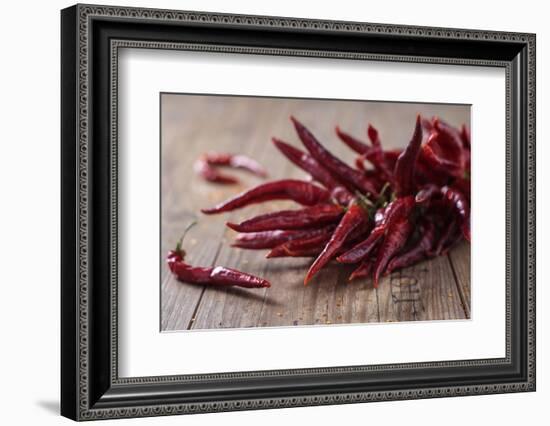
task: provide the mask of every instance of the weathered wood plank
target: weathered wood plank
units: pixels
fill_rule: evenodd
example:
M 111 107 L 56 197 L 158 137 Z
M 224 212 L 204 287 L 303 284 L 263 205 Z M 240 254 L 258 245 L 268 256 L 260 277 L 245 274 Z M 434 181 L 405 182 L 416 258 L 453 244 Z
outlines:
M 458 289 L 467 318 L 470 318 L 471 314 L 471 271 L 470 252 L 471 254 L 470 244 L 464 241 L 450 251 L 449 256 L 448 254 L 458 287 Z
M 380 284 L 378 291 L 381 321 L 391 322 L 396 321 L 413 321 L 462 319 L 466 317 L 449 260 L 446 256 L 441 256 L 394 273 Z

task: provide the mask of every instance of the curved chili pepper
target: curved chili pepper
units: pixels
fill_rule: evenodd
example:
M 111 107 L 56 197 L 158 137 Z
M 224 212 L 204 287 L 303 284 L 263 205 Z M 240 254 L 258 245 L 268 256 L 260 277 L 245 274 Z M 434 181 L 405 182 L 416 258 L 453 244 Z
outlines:
M 390 273 L 395 270 L 407 267 L 425 258 L 432 248 L 435 242 L 435 227 L 431 222 L 427 222 L 421 231 L 421 235 L 420 239 L 413 247 L 393 258 L 388 264 L 386 272 Z
M 390 169 L 394 168 L 397 161 L 397 160 L 402 153 L 403 151 L 399 149 L 392 149 L 394 150 L 390 150 L 384 151 L 384 157 L 387 164 Z
M 439 256 L 439 255 L 443 254 L 445 248 L 451 240 L 457 228 L 457 224 L 455 219 L 453 216 L 447 223 L 436 245 L 431 254 L 435 256 Z
M 383 236 L 385 231 L 385 227 L 380 226 L 373 229 L 368 237 L 363 241 L 341 255 L 336 259 L 340 263 L 356 263 L 360 262 L 369 255 Z
M 191 266 L 184 262 L 185 252 L 178 248 L 169 252 L 167 259 L 168 266 L 171 272 L 181 281 L 189 283 L 214 285 L 225 286 L 236 286 L 248 288 L 260 288 L 269 287 L 272 285 L 266 280 L 237 270 L 219 266 L 213 267 L 197 267 Z
M 197 174 L 206 180 L 210 182 L 222 184 L 235 184 L 239 182 L 237 178 L 220 173 L 217 169 L 211 166 L 205 158 L 200 158 L 195 161 L 194 165 L 194 169 Z
M 457 177 L 463 175 L 463 170 L 462 166 L 458 163 L 452 160 L 445 158 L 437 152 L 434 146 L 433 142 L 432 137 L 437 137 L 437 133 L 433 133 L 428 140 L 427 144 L 422 147 L 422 157 L 423 161 L 433 168 L 438 172 L 442 172 L 450 176 Z
M 411 195 L 407 197 L 399 198 L 389 204 L 383 209 L 379 209 L 375 217 L 375 227 L 371 232 L 367 239 L 366 239 L 338 257 L 337 261 L 341 263 L 357 263 L 365 259 L 372 251 L 379 241 L 392 226 L 397 221 L 407 218 L 414 207 L 414 199 Z
M 464 146 L 460 135 L 460 131 L 451 125 L 440 119 L 436 118 L 434 121 L 434 130 L 440 134 L 440 144 L 454 153 L 456 159 L 459 160 L 459 156 L 462 154 Z
M 374 266 L 374 287 L 377 288 L 379 283 L 379 278 L 384 272 L 389 262 L 399 251 L 403 249 L 410 233 L 412 229 L 412 225 L 408 218 L 404 218 L 392 224 L 388 230 L 387 234 L 378 252 L 378 256 Z
M 466 198 L 469 204 L 470 201 L 471 195 L 471 180 L 467 178 L 461 177 L 459 177 L 454 180 L 451 187 L 455 188 L 463 194 Z
M 433 198 L 441 194 L 439 186 L 432 184 L 427 184 L 420 189 L 417 193 L 415 197 L 415 202 L 418 204 L 424 204 L 428 202 Z
M 259 185 L 236 196 L 212 208 L 200 210 L 205 214 L 215 214 L 229 211 L 241 208 L 255 203 L 259 203 L 272 200 L 291 200 L 303 205 L 310 206 L 327 201 L 330 197 L 330 193 L 325 189 L 304 181 L 285 179 L 271 182 Z
M 331 192 L 331 199 L 335 202 L 341 206 L 347 207 L 354 198 L 354 196 L 346 188 L 342 186 L 338 186 L 338 187 L 333 188 Z
M 373 266 L 373 262 L 370 260 L 366 260 L 361 263 L 359 267 L 354 270 L 350 276 L 349 275 L 348 281 L 352 281 L 356 279 L 368 277 L 371 274 Z
M 362 208 L 356 203 L 352 203 L 336 228 L 329 241 L 325 246 L 320 254 L 309 269 L 304 280 L 304 285 L 306 285 L 321 268 L 327 264 L 344 244 L 353 231 L 368 222 L 368 217 Z
M 385 231 L 385 226 L 384 226 L 389 210 L 395 207 L 395 204 L 391 203 L 384 208 L 381 208 L 377 210 L 374 216 L 374 227 L 366 239 L 345 252 L 337 258 L 337 261 L 341 263 L 358 263 L 367 256 L 374 248 Z
M 267 171 L 256 161 L 244 155 L 238 154 L 219 153 L 213 152 L 209 152 L 204 155 L 209 164 L 243 169 L 261 177 L 267 177 Z
M 256 161 L 246 156 L 224 153 L 209 152 L 200 156 L 194 164 L 194 168 L 197 173 L 205 179 L 211 182 L 226 184 L 232 184 L 240 182 L 237 178 L 223 174 L 213 167 L 211 166 L 228 166 L 234 168 L 239 168 L 250 172 L 261 177 L 266 177 L 267 173 L 263 167 Z
M 293 254 L 298 253 L 309 252 L 316 249 L 318 254 L 323 246 L 328 242 L 332 233 L 319 234 L 315 236 L 308 237 L 301 239 L 295 239 L 279 245 L 273 248 L 266 256 L 266 258 L 280 257 L 293 256 Z
M 396 192 L 398 196 L 404 196 L 412 194 L 414 192 L 415 184 L 415 169 L 420 151 L 422 140 L 422 128 L 420 115 L 418 115 L 413 135 L 408 145 L 398 158 L 394 170 L 394 176 L 396 188 Z
M 296 230 L 276 230 L 248 233 L 238 234 L 232 247 L 247 249 L 270 249 L 287 242 L 296 239 L 310 238 L 320 234 L 325 235 L 330 234 L 334 228 L 334 226 L 329 226 L 327 227 L 318 229 Z
M 335 176 L 344 183 L 346 187 L 351 190 L 358 190 L 367 192 L 377 196 L 376 187 L 359 171 L 352 168 L 335 156 L 322 145 L 308 129 L 295 118 L 291 117 L 292 122 L 301 141 L 309 152 L 316 160 L 330 171 Z
M 465 159 L 463 147 L 458 134 L 447 126 L 442 124 L 436 120 L 433 131 L 430 134 L 426 143 L 422 148 L 422 157 L 425 162 L 438 171 L 443 172 L 450 176 L 459 177 L 464 175 L 465 165 Z
M 312 178 L 316 180 L 328 189 L 332 189 L 341 185 L 333 176 L 310 155 L 276 138 L 272 138 L 272 141 L 282 154 L 293 163 L 311 175 Z
M 363 142 L 348 134 L 344 132 L 336 125 L 335 131 L 340 140 L 346 144 L 350 149 L 359 154 L 365 154 L 371 151 L 373 149 Z
M 366 169 L 364 163 L 365 159 L 364 156 L 360 155 L 355 158 L 355 162 L 356 168 L 362 171 L 366 171 Z
M 373 126 L 369 124 L 368 131 L 368 135 L 373 147 L 371 147 L 350 135 L 340 130 L 338 126 L 336 128 L 336 132 L 339 138 L 350 148 L 357 153 L 362 155 L 356 159 L 356 166 L 361 170 L 365 170 L 363 162 L 366 158 L 381 174 L 384 181 L 392 181 L 393 177 L 392 172 L 386 163 L 385 154 L 382 150 L 378 132 Z
M 441 190 L 445 200 L 453 207 L 455 212 L 461 220 L 461 224 L 460 224 L 462 233 L 465 239 L 469 242 L 471 238 L 470 231 L 470 227 L 469 206 L 465 196 L 458 190 L 450 187 L 443 187 Z
M 369 123 L 367 131 L 367 134 L 374 148 L 381 148 L 381 142 L 379 136 L 378 130 L 375 128 L 370 124 Z
M 394 184 L 393 168 L 396 162 L 391 160 L 391 153 L 385 152 L 382 149 L 382 145 L 380 139 L 378 130 L 369 124 L 367 131 L 368 136 L 373 146 L 372 152 L 365 153 L 365 158 L 381 173 L 383 180 Z
M 331 204 L 320 204 L 313 206 L 298 210 L 284 210 L 271 213 L 263 214 L 247 220 L 239 224 L 231 223 L 225 224 L 232 229 L 239 232 L 255 232 L 279 229 L 281 230 L 300 229 L 322 225 L 329 223 L 336 222 L 344 213 L 343 207 Z
M 432 131 L 433 127 L 433 121 L 435 118 L 435 117 L 432 119 L 428 119 L 423 117 L 421 117 L 421 122 L 423 129 L 427 131 L 428 133 Z
M 265 258 L 284 258 L 288 257 L 295 258 L 300 258 L 304 257 L 305 258 L 317 257 L 321 252 L 321 247 L 314 247 L 312 248 L 297 249 L 291 252 L 284 250 L 276 250 L 277 248 L 273 249 Z

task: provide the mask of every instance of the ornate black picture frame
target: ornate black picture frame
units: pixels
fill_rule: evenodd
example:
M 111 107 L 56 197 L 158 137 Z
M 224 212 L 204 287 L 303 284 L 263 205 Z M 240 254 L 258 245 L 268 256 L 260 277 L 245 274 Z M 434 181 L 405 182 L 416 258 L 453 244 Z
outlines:
M 422 398 L 527 391 L 535 391 L 535 34 L 531 34 L 346 22 L 83 5 L 76 5 L 61 12 L 62 82 L 62 177 L 62 272 L 61 295 L 62 339 L 61 414 L 75 420 L 131 417 Z M 506 354 L 505 358 L 422 363 L 377 365 L 178 376 L 119 378 L 117 363 L 117 105 L 117 56 L 119 47 L 170 49 L 301 56 L 502 67 L 506 73 Z

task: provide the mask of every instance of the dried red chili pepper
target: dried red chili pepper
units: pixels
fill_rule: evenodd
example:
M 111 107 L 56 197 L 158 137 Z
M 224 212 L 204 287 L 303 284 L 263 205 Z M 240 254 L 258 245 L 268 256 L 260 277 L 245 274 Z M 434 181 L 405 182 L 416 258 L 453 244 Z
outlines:
M 291 117 L 292 122 L 301 141 L 312 156 L 321 164 L 325 167 L 350 190 L 358 190 L 377 195 L 377 188 L 361 172 L 352 168 L 335 156 L 321 144 L 317 140 L 313 134 L 302 124 L 295 118 Z
M 235 184 L 239 182 L 237 178 L 220 173 L 217 169 L 211 166 L 206 159 L 200 158 L 195 161 L 194 165 L 194 169 L 196 173 L 204 179 L 210 182 L 222 184 Z
M 336 133 L 343 142 L 355 152 L 361 154 L 356 160 L 356 165 L 359 169 L 364 170 L 363 162 L 366 158 L 381 174 L 381 180 L 391 182 L 393 179 L 393 174 L 386 161 L 385 154 L 381 147 L 381 143 L 378 135 L 378 131 L 370 124 L 367 132 L 372 144 L 372 148 L 361 141 L 346 133 L 340 130 L 338 126 L 336 128 Z
M 352 281 L 356 279 L 365 278 L 369 276 L 371 274 L 373 266 L 373 262 L 369 259 L 362 262 L 359 267 L 354 270 L 350 276 L 349 275 L 348 281 Z
M 286 242 L 275 247 L 266 255 L 266 258 L 281 257 L 293 256 L 293 254 L 298 253 L 309 252 L 313 250 L 317 250 L 317 255 L 321 250 L 321 248 L 329 241 L 332 231 L 330 233 L 320 234 L 300 239 L 296 239 Z
M 427 184 L 420 189 L 417 193 L 415 197 L 415 202 L 418 204 L 424 204 L 428 202 L 433 198 L 441 194 L 439 186 L 432 184 Z
M 350 149 L 359 154 L 363 155 L 371 151 L 373 148 L 356 138 L 343 131 L 336 125 L 335 131 L 340 140 L 346 144 Z
M 455 153 L 455 157 L 459 163 L 461 162 L 459 158 L 463 151 L 464 145 L 459 130 L 442 120 L 437 117 L 434 121 L 434 130 L 440 133 L 441 141 L 440 139 L 440 144 L 444 146 L 452 152 Z
M 422 133 L 421 118 L 418 114 L 413 135 L 409 143 L 403 152 L 399 156 L 395 165 L 394 175 L 397 196 L 403 196 L 409 195 L 414 192 L 415 184 L 415 169 L 421 146 L 422 140 Z
M 209 164 L 221 166 L 227 166 L 235 168 L 241 168 L 261 177 L 267 177 L 267 171 L 256 161 L 245 155 L 209 152 L 204 155 Z
M 460 227 L 463 235 L 465 239 L 469 242 L 471 238 L 470 231 L 470 227 L 469 206 L 465 196 L 458 190 L 450 187 L 443 187 L 441 191 L 444 197 L 444 201 L 445 199 L 451 207 L 452 206 L 456 214 L 457 214 L 461 221 Z
M 367 130 L 368 137 L 374 147 L 372 151 L 364 154 L 365 158 L 379 171 L 383 180 L 392 183 L 394 186 L 394 174 L 393 169 L 395 166 L 395 162 L 398 157 L 393 161 L 388 157 L 392 154 L 383 151 L 378 131 L 370 123 Z
M 372 144 L 374 148 L 380 148 L 380 150 L 382 145 L 380 139 L 378 130 L 373 126 L 369 124 L 367 129 L 367 133 L 368 137 Z
M 282 154 L 293 163 L 311 175 L 312 178 L 316 180 L 328 189 L 332 189 L 341 185 L 333 176 L 310 155 L 276 138 L 272 138 L 272 141 Z
M 357 156 L 355 160 L 355 162 L 356 168 L 362 171 L 366 171 L 365 165 L 364 164 L 365 158 L 362 156 Z
M 328 201 L 331 195 L 326 189 L 314 185 L 308 182 L 289 179 L 266 183 L 259 185 L 236 196 L 212 208 L 200 210 L 205 214 L 213 214 L 225 212 L 241 208 L 255 203 L 259 203 L 272 200 L 291 200 L 303 205 L 311 206 Z
M 374 287 L 377 288 L 379 283 L 379 278 L 384 272 L 389 262 L 399 251 L 403 249 L 410 233 L 412 229 L 412 224 L 407 217 L 396 222 L 392 223 L 382 244 L 378 252 L 378 256 L 374 266 Z
M 415 205 L 414 199 L 411 195 L 407 197 L 399 198 L 389 204 L 383 209 L 379 209 L 375 216 L 375 227 L 366 239 L 338 257 L 337 261 L 341 263 L 358 263 L 365 259 L 372 251 L 388 230 L 396 222 L 408 217 Z
M 258 249 L 270 249 L 287 242 L 296 239 L 310 238 L 320 234 L 325 235 L 329 235 L 335 227 L 333 225 L 318 229 L 296 230 L 276 230 L 238 234 L 232 247 L 257 250 Z
M 180 281 L 189 283 L 210 285 L 223 286 L 235 286 L 249 288 L 262 288 L 271 286 L 267 280 L 237 270 L 219 266 L 213 267 L 199 267 L 191 266 L 184 262 L 185 253 L 178 243 L 178 247 L 174 250 L 169 252 L 167 259 L 167 263 L 170 270 Z
M 300 258 L 305 257 L 310 258 L 310 257 L 314 258 L 318 256 L 321 252 L 321 247 L 314 247 L 312 248 L 296 249 L 290 252 L 287 250 L 278 250 L 275 248 L 269 252 L 266 258 L 285 258 L 289 257 L 294 258 Z
M 427 131 L 428 133 L 432 131 L 433 127 L 433 120 L 422 117 L 421 118 L 421 122 L 423 129 Z
M 299 229 L 319 226 L 338 221 L 340 217 L 345 213 L 342 207 L 332 204 L 320 204 L 313 206 L 298 210 L 285 210 L 263 214 L 247 220 L 239 224 L 231 223 L 227 223 L 227 226 L 236 231 L 241 232 L 255 232 L 280 229 L 280 230 Z
M 454 217 L 451 217 L 443 229 L 436 246 L 431 253 L 434 256 L 438 256 L 444 253 L 444 250 L 449 244 L 457 230 L 457 223 Z
M 366 239 L 341 255 L 336 259 L 340 263 L 356 263 L 360 262 L 368 256 L 372 251 L 383 236 L 385 231 L 385 227 L 375 227 Z
M 471 182 L 469 178 L 459 177 L 454 180 L 451 187 L 455 188 L 463 194 L 466 198 L 469 204 L 471 196 Z
M 330 240 L 325 246 L 320 254 L 309 269 L 304 280 L 305 286 L 321 268 L 327 264 L 344 244 L 352 232 L 356 229 L 364 225 L 369 220 L 365 210 L 356 203 L 352 203 L 334 231 Z
M 263 167 L 256 161 L 244 155 L 223 153 L 208 152 L 200 156 L 194 164 L 195 171 L 206 180 L 217 183 L 228 184 L 232 184 L 240 182 L 237 178 L 223 174 L 217 170 L 214 166 L 226 166 L 246 170 L 260 177 L 266 177 L 267 173 Z
M 443 172 L 452 177 L 459 177 L 464 175 L 465 165 L 464 151 L 459 136 L 448 127 L 436 121 L 434 125 L 434 129 L 430 134 L 426 143 L 422 148 L 422 160 L 440 172 Z
M 435 227 L 431 222 L 427 222 L 421 229 L 421 234 L 420 238 L 413 247 L 393 258 L 389 263 L 386 270 L 387 273 L 391 273 L 392 271 L 410 266 L 425 258 L 432 249 L 435 242 Z

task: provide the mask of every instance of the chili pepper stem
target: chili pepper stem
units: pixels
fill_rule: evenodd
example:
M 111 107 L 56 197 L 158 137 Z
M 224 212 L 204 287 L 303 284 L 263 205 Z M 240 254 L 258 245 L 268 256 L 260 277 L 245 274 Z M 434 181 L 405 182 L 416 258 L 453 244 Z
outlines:
M 184 239 L 188 232 L 193 226 L 197 224 L 197 220 L 195 219 L 188 224 L 184 230 L 181 236 L 176 245 L 175 252 L 183 258 L 184 256 L 185 258 L 185 252 L 182 247 Z

